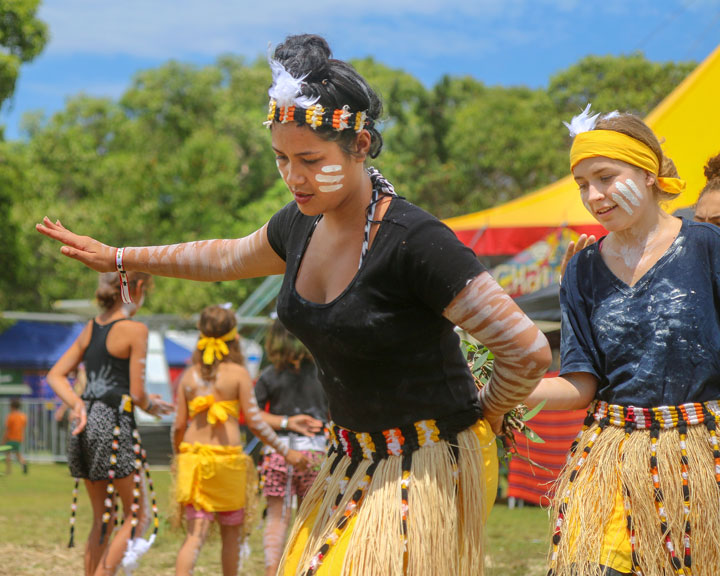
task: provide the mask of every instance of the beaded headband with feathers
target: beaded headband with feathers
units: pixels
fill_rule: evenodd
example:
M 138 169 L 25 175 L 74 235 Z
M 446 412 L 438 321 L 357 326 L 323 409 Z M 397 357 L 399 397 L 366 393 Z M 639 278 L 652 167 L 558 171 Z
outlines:
M 282 123 L 294 122 L 300 125 L 306 124 L 315 130 L 320 127 L 327 127 L 337 131 L 351 129 L 358 132 L 373 125 L 373 120 L 369 118 L 366 111 L 350 111 L 348 104 L 339 109 L 327 109 L 317 103 L 319 97 L 312 98 L 302 95 L 302 86 L 307 75 L 297 78 L 293 77 L 280 62 L 271 58 L 269 62 L 271 67 L 273 82 L 268 92 L 270 99 L 267 119 L 264 123 L 268 128 L 276 121 Z

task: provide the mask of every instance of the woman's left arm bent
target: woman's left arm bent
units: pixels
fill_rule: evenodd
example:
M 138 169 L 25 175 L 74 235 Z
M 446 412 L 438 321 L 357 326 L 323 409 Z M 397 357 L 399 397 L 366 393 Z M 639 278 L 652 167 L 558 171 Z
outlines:
M 68 376 L 80 363 L 89 344 L 92 326 L 90 321 L 70 347 L 53 366 L 46 377 L 49 385 L 65 404 L 71 408 L 72 412 L 70 417 L 71 421 L 78 421 L 76 425 L 71 434 L 77 435 L 84 429 L 87 417 L 83 400 L 76 394 L 71 385 Z
M 547 371 L 551 362 L 551 353 L 546 337 L 487 272 L 483 272 L 471 281 L 446 308 L 443 313 L 445 317 L 468 332 L 491 351 L 495 357 L 493 373 L 490 380 L 480 393 L 485 416 L 495 431 L 499 431 L 503 415 L 527 397 Z

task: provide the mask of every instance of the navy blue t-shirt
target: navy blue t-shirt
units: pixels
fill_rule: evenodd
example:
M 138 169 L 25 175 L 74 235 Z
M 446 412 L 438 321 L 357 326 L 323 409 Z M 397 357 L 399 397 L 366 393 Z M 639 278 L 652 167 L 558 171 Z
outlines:
M 598 378 L 597 398 L 614 404 L 650 407 L 720 399 L 720 227 L 683 220 L 679 234 L 668 250 L 634 286 L 630 287 L 615 276 L 602 259 L 598 243 L 586 248 L 571 260 L 563 279 L 560 295 L 562 312 L 561 375 L 576 372 L 590 373 Z
M 316 362 L 320 379 L 327 393 L 331 418 L 338 424 L 356 431 L 373 432 L 406 425 L 419 420 L 479 413 L 478 394 L 452 323 L 442 316 L 442 312 L 470 281 L 485 270 L 471 250 L 462 244 L 448 227 L 426 212 L 399 197 L 394 197 L 391 202 L 361 268 L 345 290 L 330 303 L 313 303 L 302 298 L 294 288 L 298 270 L 318 218 L 301 214 L 294 201 L 274 215 L 268 224 L 268 239 L 275 252 L 287 262 L 285 275 L 278 299 L 277 312 L 284 325 L 308 347 Z

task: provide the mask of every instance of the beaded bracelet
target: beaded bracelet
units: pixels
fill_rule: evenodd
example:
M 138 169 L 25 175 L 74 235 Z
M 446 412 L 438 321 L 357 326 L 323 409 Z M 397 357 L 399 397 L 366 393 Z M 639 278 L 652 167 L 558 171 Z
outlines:
M 129 285 L 127 277 L 127 273 L 123 265 L 124 248 L 118 248 L 116 252 L 116 264 L 117 270 L 120 276 L 121 290 L 121 296 L 123 303 L 131 303 L 132 301 L 129 292 Z

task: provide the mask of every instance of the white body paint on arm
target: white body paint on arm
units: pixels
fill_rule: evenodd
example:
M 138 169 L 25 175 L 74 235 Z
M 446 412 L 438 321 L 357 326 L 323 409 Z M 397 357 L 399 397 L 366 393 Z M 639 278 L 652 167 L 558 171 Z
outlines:
M 513 408 L 531 392 L 548 369 L 551 359 L 550 351 L 546 338 L 488 273 L 484 272 L 469 283 L 445 310 L 443 316 L 464 329 L 493 352 L 495 358 L 493 375 L 482 393 L 483 408 L 497 414 L 502 414 Z

